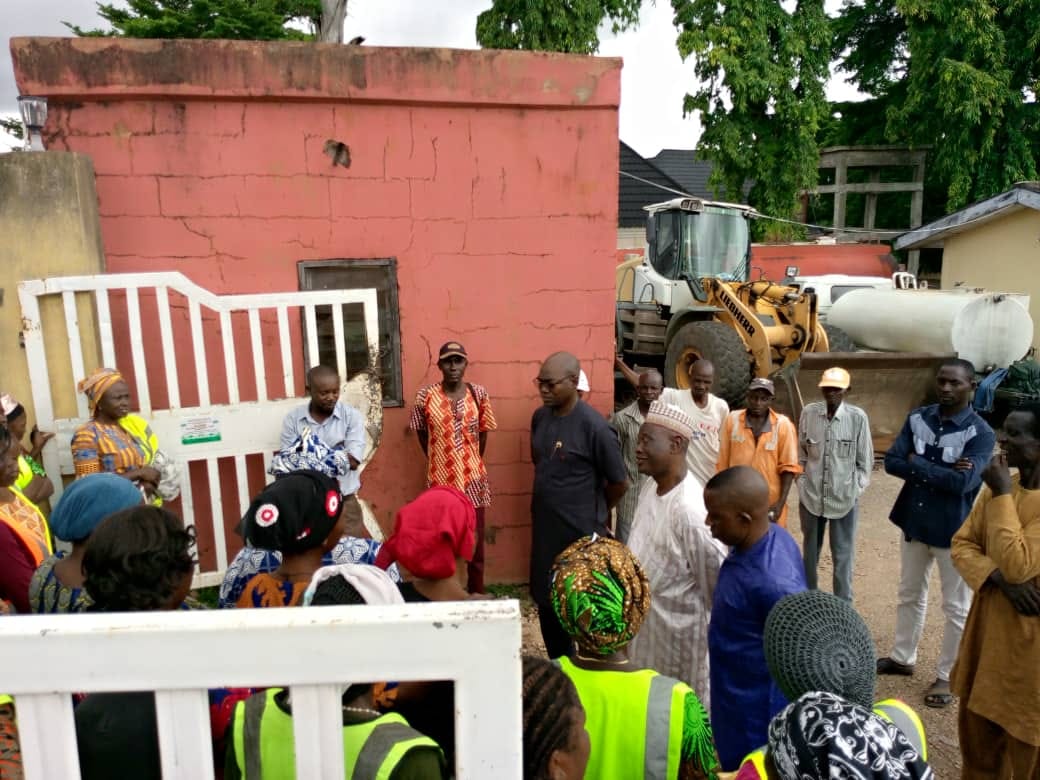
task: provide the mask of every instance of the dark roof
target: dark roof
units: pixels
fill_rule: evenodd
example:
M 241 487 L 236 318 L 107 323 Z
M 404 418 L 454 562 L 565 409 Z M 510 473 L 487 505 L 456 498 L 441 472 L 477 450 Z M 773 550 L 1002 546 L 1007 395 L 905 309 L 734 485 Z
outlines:
M 977 202 L 921 227 L 916 228 L 901 235 L 894 241 L 893 249 L 900 250 L 942 246 L 946 237 L 968 230 L 977 225 L 1025 208 L 1040 211 L 1040 182 L 1020 182 L 1009 190 L 998 195 Z
M 708 183 L 713 167 L 710 161 L 698 160 L 695 150 L 664 149 L 648 161 L 671 178 L 679 182 L 688 194 L 705 199 L 714 200 L 716 196 Z
M 671 178 L 642 157 L 624 142 L 620 142 L 619 169 L 619 192 L 618 227 L 641 227 L 645 225 L 646 214 L 643 210 L 644 206 L 677 197 L 683 189 L 680 183 Z M 633 175 L 647 182 L 631 178 Z

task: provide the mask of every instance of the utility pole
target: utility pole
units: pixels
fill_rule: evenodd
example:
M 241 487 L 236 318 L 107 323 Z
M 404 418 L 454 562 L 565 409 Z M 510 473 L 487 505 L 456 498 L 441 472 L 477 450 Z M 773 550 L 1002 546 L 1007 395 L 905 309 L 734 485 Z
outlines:
M 342 43 L 344 25 L 348 0 L 321 0 L 322 12 L 318 34 L 318 41 L 329 43 Z

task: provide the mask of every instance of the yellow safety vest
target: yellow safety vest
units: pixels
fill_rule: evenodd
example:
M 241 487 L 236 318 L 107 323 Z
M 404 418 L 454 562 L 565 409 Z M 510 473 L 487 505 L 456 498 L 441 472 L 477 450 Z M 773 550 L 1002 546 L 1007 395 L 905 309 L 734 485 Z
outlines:
M 678 777 L 681 759 L 682 730 L 685 719 L 685 696 L 692 691 L 686 684 L 651 670 L 626 671 L 588 670 L 577 666 L 566 656 L 554 661 L 573 682 L 586 712 L 586 729 L 594 746 L 610 746 L 603 750 L 594 748 L 585 774 L 585 778 L 623 778 L 640 777 L 646 780 L 671 780 Z M 606 713 L 624 712 L 623 716 L 607 717 Z
M 261 780 L 273 778 L 280 780 L 293 780 L 296 776 L 292 717 L 276 705 L 274 698 L 281 689 L 274 688 L 254 695 L 236 705 L 233 723 L 233 740 L 236 762 L 244 780 Z M 411 749 L 419 747 L 440 749 L 434 741 L 411 728 L 400 714 L 390 712 L 368 722 L 346 725 L 342 728 L 346 777 L 355 780 L 388 780 L 398 764 Z

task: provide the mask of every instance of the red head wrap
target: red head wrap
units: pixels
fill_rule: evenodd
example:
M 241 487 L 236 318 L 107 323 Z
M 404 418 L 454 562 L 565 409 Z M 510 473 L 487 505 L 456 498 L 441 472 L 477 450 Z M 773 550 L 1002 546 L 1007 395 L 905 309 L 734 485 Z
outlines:
M 454 575 L 456 558 L 470 559 L 474 551 L 476 518 L 475 510 L 469 499 L 455 487 L 437 486 L 424 491 L 418 498 L 402 507 L 396 515 L 393 533 L 382 546 L 377 556 L 376 565 L 384 569 L 396 561 L 414 576 L 424 579 L 446 579 Z

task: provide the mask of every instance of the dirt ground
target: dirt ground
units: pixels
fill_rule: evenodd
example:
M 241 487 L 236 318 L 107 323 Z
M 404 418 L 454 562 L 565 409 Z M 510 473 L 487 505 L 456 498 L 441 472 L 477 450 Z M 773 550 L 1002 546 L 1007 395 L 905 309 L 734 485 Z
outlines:
M 870 628 L 879 655 L 888 655 L 894 635 L 896 598 L 899 574 L 899 533 L 886 517 L 903 482 L 875 469 L 871 483 L 861 500 L 854 573 L 854 604 Z M 878 678 L 876 699 L 899 697 L 915 708 L 924 723 L 927 735 L 930 763 L 938 780 L 953 780 L 960 776 L 960 758 L 956 724 L 956 701 L 948 708 L 939 710 L 926 707 L 923 702 L 924 693 L 935 677 L 935 667 L 942 637 L 943 620 L 937 571 L 932 573 L 926 628 L 919 649 L 915 675 L 911 678 L 882 676 Z M 529 601 L 525 601 L 523 633 L 524 652 L 544 653 L 537 618 Z M 825 539 L 821 560 L 819 581 L 822 589 L 830 590 L 832 569 L 828 545 Z M 801 537 L 798 521 L 796 489 L 792 489 L 789 505 L 790 530 L 800 545 Z

